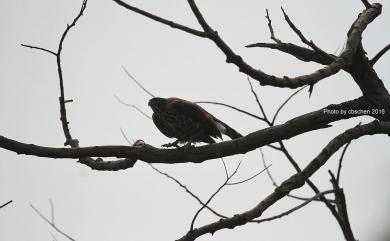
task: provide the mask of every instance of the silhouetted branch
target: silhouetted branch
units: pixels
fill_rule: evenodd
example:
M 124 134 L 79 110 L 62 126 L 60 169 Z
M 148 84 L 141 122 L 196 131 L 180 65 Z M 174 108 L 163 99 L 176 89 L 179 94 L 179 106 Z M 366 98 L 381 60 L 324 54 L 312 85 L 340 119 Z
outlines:
M 305 88 L 308 86 L 305 86 L 301 88 L 293 93 L 280 105 L 275 114 L 271 122 L 272 125 L 274 125 L 276 119 L 279 113 L 286 104 L 297 94 Z
M 0 206 L 0 209 L 12 203 L 14 201 L 12 200 L 9 201 L 4 204 Z
M 182 188 L 196 200 L 204 207 L 217 216 L 222 218 L 226 218 L 227 217 L 217 212 L 211 208 L 205 203 L 201 201 L 199 197 L 192 192 L 187 186 L 183 184 L 177 179 L 173 177 L 167 173 L 163 172 L 150 163 L 149 166 L 158 173 L 172 180 L 176 183 Z
M 356 241 L 353 234 L 349 220 L 348 215 L 345 196 L 343 190 L 339 186 L 335 177 L 331 171 L 330 170 L 328 171 L 331 177 L 331 182 L 334 188 L 335 193 L 335 197 L 337 209 L 337 211 L 342 221 L 342 223 L 340 224 L 343 231 L 344 236 L 347 241 Z
M 268 9 L 266 9 L 266 17 L 268 21 L 268 25 L 271 36 L 270 38 L 276 42 L 277 43 L 281 43 L 282 41 L 275 37 L 274 31 L 272 26 L 272 22 L 271 19 L 269 15 Z
M 253 86 L 248 76 L 247 79 L 247 80 L 250 86 L 250 90 L 255 99 L 258 106 L 263 116 L 264 117 L 262 117 L 267 124 L 270 125 L 270 121 L 269 121 L 262 105 L 260 101 L 256 92 L 254 91 Z
M 155 21 L 159 22 L 163 24 L 183 31 L 197 36 L 200 37 L 204 38 L 207 36 L 204 32 L 197 30 L 191 28 L 174 22 L 160 17 L 158 16 L 145 11 L 130 5 L 120 0 L 112 0 L 115 2 L 119 5 L 127 9 L 137 13 Z
M 327 190 L 329 191 L 324 191 L 316 194 L 316 195 L 311 198 L 308 199 L 304 202 L 289 210 L 280 214 L 267 218 L 265 218 L 257 220 L 253 220 L 254 222 L 259 223 L 270 221 L 281 218 L 290 214 L 296 211 L 305 206 L 311 202 L 317 200 L 319 196 L 323 196 L 330 193 L 334 193 L 334 190 Z
M 288 43 L 263 43 L 259 42 L 261 43 L 256 43 L 247 45 L 244 47 L 251 48 L 256 47 L 274 49 L 278 50 L 285 53 L 289 54 L 302 61 L 307 62 L 315 62 L 324 65 L 328 65 L 334 61 L 336 57 L 336 56 L 332 55 L 326 56 L 320 55 L 315 51 L 311 49 L 295 45 L 296 44 Z
M 70 236 L 57 227 L 54 222 L 52 222 L 41 213 L 36 207 L 31 204 L 30 203 L 31 208 L 46 222 L 52 227 L 59 233 L 68 239 L 72 241 L 75 241 L 75 239 L 74 239 Z M 52 209 L 52 213 L 54 212 Z M 54 220 L 53 216 L 52 219 L 53 220 Z
M 267 166 L 262 170 L 250 177 L 240 181 L 234 182 L 225 183 L 227 184 L 225 185 L 236 185 L 244 183 L 249 181 L 253 179 L 262 173 L 270 167 L 273 165 L 271 164 Z
M 21 46 L 29 48 L 34 49 L 40 50 L 51 54 L 55 56 L 57 56 L 57 53 L 54 52 L 48 49 L 40 47 L 29 45 L 25 44 L 21 44 Z
M 369 0 L 361 0 L 363 4 L 364 4 L 366 8 L 370 8 L 371 6 L 371 4 L 367 1 Z
M 200 213 L 211 201 L 227 184 L 232 177 L 236 174 L 241 164 L 241 161 L 237 166 L 233 173 L 227 177 L 225 181 L 210 197 L 206 202 L 195 214 L 192 220 L 190 228 L 190 232 L 194 231 L 193 230 L 194 224 L 197 217 Z
M 389 44 L 386 46 L 380 51 L 370 60 L 370 63 L 373 67 L 375 63 L 390 49 L 390 44 Z
M 326 146 L 302 171 L 292 176 L 286 180 L 273 192 L 251 209 L 240 214 L 208 224 L 188 232 L 188 233 L 178 240 L 180 241 L 191 241 L 205 234 L 210 233 L 212 234 L 219 230 L 229 228 L 227 229 L 232 229 L 238 226 L 244 225 L 250 221 L 262 215 L 262 213 L 275 203 L 284 197 L 293 190 L 303 186 L 308 178 L 309 178 L 324 165 L 331 156 L 340 148 L 351 140 L 366 135 L 371 135 L 383 127 L 383 125 L 388 126 L 386 132 L 390 132 L 390 123 L 386 123 L 375 121 L 370 123 L 352 128 L 337 136 L 331 141 Z
M 296 33 L 303 43 L 304 43 L 310 47 L 315 51 L 321 55 L 327 58 L 330 58 L 329 54 L 324 51 L 317 46 L 313 41 L 309 41 L 302 33 L 294 24 L 290 19 L 283 8 L 282 6 L 281 9 L 285 18 L 286 21 L 290 27 Z
M 348 148 L 351 143 L 352 142 L 348 142 L 345 146 L 342 152 L 340 157 L 339 162 L 337 173 L 337 179 L 336 177 L 337 185 L 339 184 L 340 176 L 341 172 L 342 162 L 344 158 L 344 156 Z
M 114 95 L 115 99 L 120 103 L 123 105 L 127 106 L 128 107 L 133 108 L 140 113 L 145 117 L 149 119 L 149 120 L 153 119 L 138 107 L 136 105 L 130 104 L 127 103 L 123 101 L 116 95 Z
M 70 148 L 54 148 L 22 143 L 0 135 L 0 147 L 21 154 L 31 155 L 43 157 L 60 158 L 107 157 L 127 158 L 131 159 L 127 161 L 120 161 L 117 166 L 114 161 L 105 163 L 100 160 L 89 160 L 83 163 L 101 170 L 106 167 L 110 170 L 117 170 L 117 168 L 125 168 L 131 164 L 131 160 L 140 160 L 150 163 L 165 163 L 202 162 L 209 159 L 213 159 L 247 152 L 268 144 L 291 138 L 297 135 L 311 131 L 328 127 L 328 123 L 335 121 L 365 114 L 360 112 L 350 116 L 341 114 L 325 114 L 327 110 L 339 109 L 350 110 L 359 109 L 366 107 L 370 108 L 371 104 L 364 98 L 359 98 L 352 101 L 345 102 L 337 105 L 331 105 L 323 109 L 302 115 L 277 126 L 267 128 L 251 133 L 244 137 L 233 140 L 225 141 L 213 144 L 192 148 L 185 152 L 177 149 L 161 149 L 145 144 L 142 140 L 138 141 L 132 146 L 101 146 Z M 381 122 L 381 127 L 384 132 L 388 124 L 387 122 Z
M 265 119 L 261 117 L 246 111 L 234 106 L 219 102 L 207 101 L 198 101 L 194 103 L 201 104 L 211 104 L 218 105 L 230 108 L 231 109 L 235 110 L 239 112 L 247 115 L 257 119 L 265 122 Z
M 141 84 L 140 83 L 137 79 L 132 76 L 124 66 L 122 66 L 122 67 L 125 72 L 139 87 L 152 98 L 156 96 L 154 95 L 149 91 Z

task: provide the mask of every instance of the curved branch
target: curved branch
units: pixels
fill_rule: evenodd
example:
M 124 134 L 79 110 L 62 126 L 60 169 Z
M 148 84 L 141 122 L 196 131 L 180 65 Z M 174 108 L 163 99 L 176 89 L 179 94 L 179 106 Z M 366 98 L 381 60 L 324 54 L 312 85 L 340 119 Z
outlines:
M 304 75 L 293 78 L 285 76 L 282 78 L 266 74 L 260 70 L 255 69 L 244 61 L 241 56 L 237 55 L 224 41 L 218 34 L 217 31 L 213 30 L 204 18 L 197 6 L 194 0 L 187 0 L 193 12 L 199 23 L 207 34 L 209 39 L 213 41 L 221 51 L 225 54 L 227 63 L 233 63 L 238 67 L 240 72 L 242 72 L 259 81 L 261 85 L 270 85 L 278 87 L 297 88 L 306 85 L 312 85 L 325 78 L 337 73 L 340 70 L 346 67 L 350 62 L 360 42 L 362 33 L 368 24 L 374 20 L 381 12 L 381 4 L 373 4 L 371 8 L 365 10 L 360 14 L 358 18 L 352 25 L 348 34 L 348 39 L 346 47 L 339 57 L 335 59 L 332 63 L 308 75 Z
M 390 50 L 390 44 L 389 44 L 386 46 L 380 51 L 370 60 L 370 63 L 373 67 L 375 63 L 389 50 Z
M 356 139 L 366 135 L 381 134 L 390 134 L 390 123 L 386 122 L 372 121 L 374 122 L 352 128 L 339 135 L 329 142 L 327 146 L 300 172 L 292 176 L 283 182 L 280 187 L 276 188 L 274 192 L 269 195 L 253 208 L 241 214 L 237 214 L 232 217 L 214 222 L 193 230 L 178 240 L 181 241 L 190 241 L 194 240 L 198 237 L 208 233 L 212 234 L 219 230 L 227 228 L 232 229 L 238 226 L 244 225 L 255 218 L 260 217 L 265 210 L 284 197 L 292 190 L 299 188 L 305 184 L 305 181 L 324 165 L 331 156 L 345 144 L 354 139 Z
M 337 105 L 331 105 L 327 107 L 295 118 L 288 121 L 283 124 L 267 128 L 251 133 L 244 137 L 233 140 L 192 148 L 184 152 L 179 149 L 159 149 L 139 141 L 133 146 L 101 146 L 70 148 L 58 148 L 46 147 L 18 142 L 0 135 L 0 147 L 21 154 L 31 155 L 43 157 L 58 158 L 65 158 L 102 157 L 109 157 L 128 158 L 127 164 L 136 160 L 140 160 L 150 163 L 177 163 L 192 162 L 199 163 L 211 159 L 246 153 L 259 147 L 273 143 L 284 139 L 288 139 L 303 133 L 315 130 L 329 127 L 328 123 L 368 113 L 357 112 L 353 115 L 337 114 L 326 114 L 330 110 L 360 110 L 364 107 L 368 109 L 372 106 L 367 102 L 365 98 L 361 97 L 352 101 L 345 102 Z M 98 166 L 103 170 L 105 162 L 98 162 Z M 115 168 L 115 162 L 110 162 L 109 168 Z M 90 166 L 93 166 L 93 160 L 90 160 Z

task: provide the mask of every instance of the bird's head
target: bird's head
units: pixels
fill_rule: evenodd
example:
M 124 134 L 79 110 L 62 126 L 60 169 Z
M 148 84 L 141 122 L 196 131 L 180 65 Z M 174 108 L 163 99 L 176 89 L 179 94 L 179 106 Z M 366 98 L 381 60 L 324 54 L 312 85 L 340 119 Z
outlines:
M 149 100 L 148 105 L 152 108 L 153 112 L 160 112 L 165 110 L 168 100 L 164 98 L 163 98 L 156 97 Z

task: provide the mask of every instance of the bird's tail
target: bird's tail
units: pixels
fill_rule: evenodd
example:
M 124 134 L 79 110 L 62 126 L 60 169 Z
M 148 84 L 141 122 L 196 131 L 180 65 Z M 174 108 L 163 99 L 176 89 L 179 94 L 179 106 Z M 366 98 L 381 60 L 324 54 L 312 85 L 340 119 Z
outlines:
M 216 123 L 217 127 L 221 133 L 226 135 L 230 137 L 232 139 L 236 139 L 242 137 L 242 135 L 232 128 L 223 122 L 215 118 Z

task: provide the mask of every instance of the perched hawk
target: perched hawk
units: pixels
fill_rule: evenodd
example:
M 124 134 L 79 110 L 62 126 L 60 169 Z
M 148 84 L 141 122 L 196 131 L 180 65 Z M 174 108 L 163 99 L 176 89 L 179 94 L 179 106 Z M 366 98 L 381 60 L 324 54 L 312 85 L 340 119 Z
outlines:
M 155 125 L 164 135 L 170 138 L 178 138 L 175 142 L 163 145 L 163 146 L 168 147 L 173 146 L 178 147 L 178 143 L 185 143 L 188 145 L 198 142 L 215 143 L 214 137 L 222 139 L 222 133 L 228 136 L 232 139 L 240 138 L 242 135 L 218 119 L 198 105 L 192 102 L 176 98 L 151 98 L 148 104 L 154 112 L 152 118 Z

